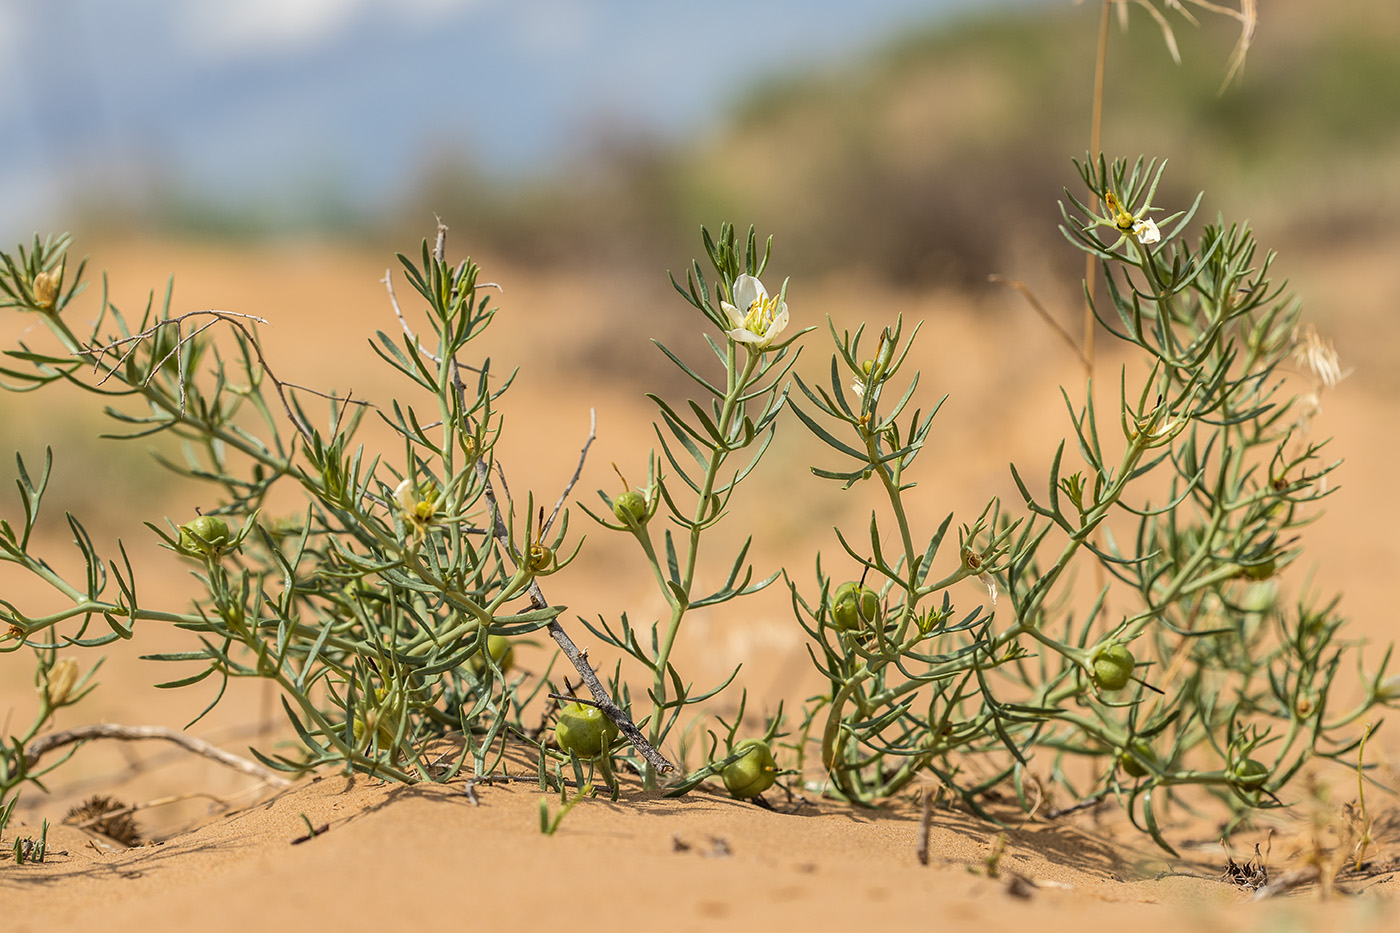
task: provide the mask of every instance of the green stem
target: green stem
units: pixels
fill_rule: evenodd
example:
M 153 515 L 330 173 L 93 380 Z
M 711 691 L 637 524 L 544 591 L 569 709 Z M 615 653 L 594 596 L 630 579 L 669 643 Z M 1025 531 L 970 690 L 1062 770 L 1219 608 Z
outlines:
M 671 615 L 657 653 L 653 670 L 654 709 L 649 729 L 651 745 L 658 746 L 664 737 L 665 713 L 669 698 L 668 671 L 669 659 L 692 593 L 701 533 L 713 520 L 718 503 L 715 499 L 714 490 L 720 470 L 728 456 L 735 449 L 728 445 L 735 417 L 742 414 L 741 398 L 761 358 L 761 353 L 748 351 L 742 371 L 738 370 L 736 344 L 730 339 L 727 350 L 727 384 L 717 428 L 720 440 L 711 453 L 689 528 L 687 552 L 680 585 L 684 598 L 679 598 L 663 578 L 655 553 L 648 548 L 649 538 L 644 544 L 657 577 L 659 586 L 671 609 Z M 655 771 L 648 764 L 643 778 L 649 790 L 657 786 Z

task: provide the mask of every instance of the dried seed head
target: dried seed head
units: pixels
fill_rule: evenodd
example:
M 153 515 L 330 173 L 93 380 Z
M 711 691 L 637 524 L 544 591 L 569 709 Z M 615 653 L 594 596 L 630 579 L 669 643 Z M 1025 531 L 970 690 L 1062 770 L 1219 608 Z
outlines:
M 127 805 L 115 798 L 103 795 L 95 795 L 68 811 L 62 822 L 97 832 L 122 845 L 134 847 L 142 844 L 140 830 Z
M 46 695 L 50 706 L 55 709 L 66 705 L 79 679 L 80 672 L 78 662 L 71 658 L 63 658 L 56 661 L 45 677 L 39 688 L 41 694 Z
M 1295 344 L 1292 355 L 1297 364 L 1323 388 L 1332 389 L 1348 374 L 1341 370 L 1338 354 L 1331 342 L 1322 338 L 1312 324 L 1306 324 L 1295 335 Z

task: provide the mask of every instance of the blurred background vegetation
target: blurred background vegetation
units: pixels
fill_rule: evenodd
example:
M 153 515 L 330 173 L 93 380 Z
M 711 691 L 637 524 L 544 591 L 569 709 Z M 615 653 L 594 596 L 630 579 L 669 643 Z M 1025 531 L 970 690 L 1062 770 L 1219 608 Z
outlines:
M 87 200 L 77 226 L 91 232 L 146 231 L 239 239 L 298 232 L 398 248 L 422 235 L 433 214 L 450 223 L 458 243 L 520 265 L 604 266 L 620 273 L 675 268 L 691 253 L 697 225 L 731 219 L 777 236 L 785 272 L 799 276 L 851 267 L 900 287 L 980 287 L 992 271 L 1027 277 L 1029 269 L 1077 280 L 1082 260 L 1059 240 L 1057 202 L 1087 146 L 1098 3 L 996 7 L 906 30 L 867 55 L 832 68 L 805 67 L 768 79 L 737 97 L 721 122 L 671 140 L 625 124 L 594 126 L 582 156 L 548 170 L 511 178 L 478 166 L 464 148 L 437 147 L 404 195 L 385 207 L 366 208 L 331 182 L 303 190 L 302 204 L 241 199 L 232 205 L 169 191 L 142 202 Z M 1174 64 L 1155 25 L 1136 7 L 1127 33 L 1114 27 L 1110 41 L 1104 147 L 1109 156 L 1151 154 L 1172 160 L 1159 204 L 1183 203 L 1208 188 L 1208 212 L 1250 217 L 1266 242 L 1346 244 L 1395 227 L 1400 200 L 1400 5 L 1369 0 L 1272 0 L 1261 9 L 1261 26 L 1241 79 L 1222 89 L 1227 59 L 1239 33 L 1233 20 L 1201 13 L 1199 29 L 1173 15 L 1183 62 Z

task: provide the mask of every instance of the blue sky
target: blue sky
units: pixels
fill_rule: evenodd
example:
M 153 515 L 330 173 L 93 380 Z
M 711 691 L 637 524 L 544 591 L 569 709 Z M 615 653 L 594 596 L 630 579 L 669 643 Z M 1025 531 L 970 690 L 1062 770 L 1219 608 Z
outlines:
M 1051 0 L 392 0 L 0 0 L 0 121 L 8 141 L 0 150 L 0 233 L 10 239 L 63 220 L 64 206 L 79 194 L 128 200 L 152 189 L 187 192 L 218 202 L 328 194 L 371 208 L 410 187 L 414 173 L 443 154 L 464 152 L 492 174 L 522 175 L 564 164 L 607 126 L 673 139 L 704 130 L 743 89 L 767 74 L 846 61 L 911 25 L 974 8 Z

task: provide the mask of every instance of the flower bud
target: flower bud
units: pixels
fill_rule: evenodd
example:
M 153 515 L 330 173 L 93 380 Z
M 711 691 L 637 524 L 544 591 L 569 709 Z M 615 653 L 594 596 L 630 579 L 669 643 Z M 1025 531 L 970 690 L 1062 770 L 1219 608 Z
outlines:
M 1240 601 L 1241 608 L 1248 613 L 1261 614 L 1269 612 L 1274 608 L 1278 600 L 1278 588 L 1274 582 L 1256 582 L 1249 585 Z
M 723 769 L 722 778 L 726 788 L 734 798 L 748 799 L 756 796 L 771 787 L 777 780 L 777 768 L 771 751 L 767 745 L 758 739 L 748 739 L 735 746 L 734 751 L 746 750 L 743 756 Z
M 399 699 L 386 704 L 384 699 L 390 694 L 386 686 L 375 687 L 374 694 L 378 707 L 364 707 L 357 713 L 353 726 L 353 733 L 356 743 L 360 743 L 368 735 L 372 735 L 380 750 L 392 750 L 395 745 L 394 738 L 402 705 Z
M 1120 643 L 1114 643 L 1101 648 L 1094 653 L 1091 663 L 1093 680 L 1098 689 L 1113 691 L 1123 689 L 1129 682 L 1135 666 L 1135 659 L 1127 647 Z
M 629 518 L 639 526 L 645 524 L 649 520 L 647 499 L 639 492 L 634 490 L 628 490 L 619 495 L 613 502 L 613 512 L 616 517 L 625 524 L 629 524 Z
M 45 272 L 39 273 L 34 277 L 32 285 L 36 303 L 42 310 L 52 310 L 56 303 L 60 281 L 63 273 L 63 266 Z
M 406 517 L 416 526 L 421 527 L 430 523 L 436 511 L 436 497 L 430 494 L 424 495 L 425 489 L 416 487 L 411 479 L 404 478 L 395 489 L 394 498 Z
M 353 724 L 353 732 L 354 740 L 358 744 L 365 740 L 365 735 L 373 735 L 375 741 L 381 750 L 389 750 L 393 748 L 395 731 L 392 723 L 387 716 L 382 716 L 374 710 L 369 710 L 357 715 Z
M 47 696 L 50 708 L 55 709 L 66 705 L 79 679 L 80 672 L 78 662 L 71 658 L 64 658 L 56 661 L 46 675 L 39 689 L 42 695 Z

